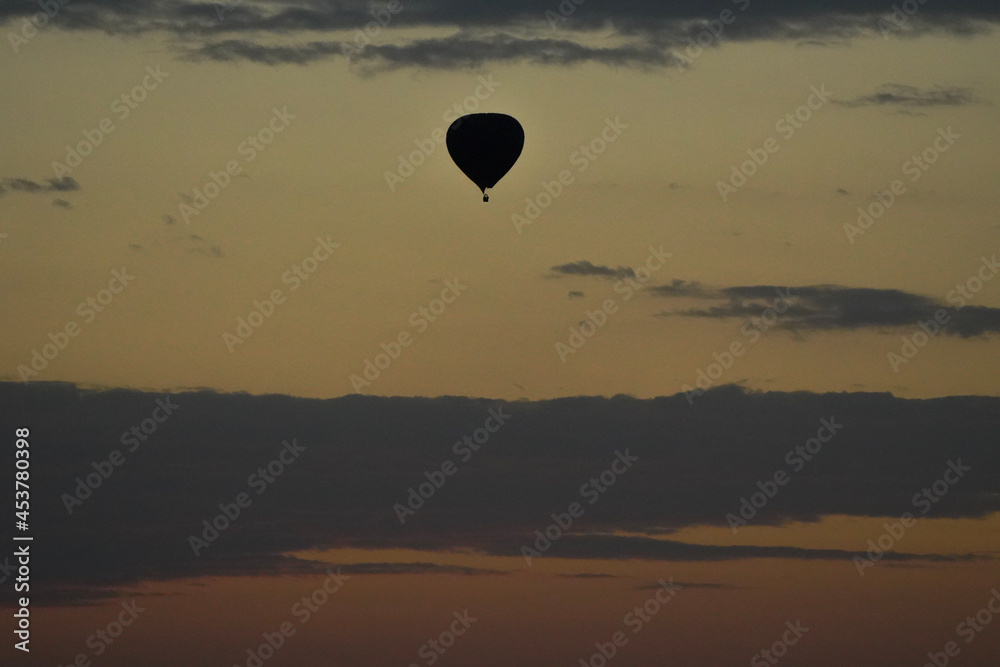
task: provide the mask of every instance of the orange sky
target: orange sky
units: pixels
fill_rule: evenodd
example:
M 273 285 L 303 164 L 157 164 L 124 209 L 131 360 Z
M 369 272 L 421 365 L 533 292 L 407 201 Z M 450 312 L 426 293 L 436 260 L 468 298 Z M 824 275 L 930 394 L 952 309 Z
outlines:
M 993 564 L 903 567 L 881 564 L 859 577 L 851 563 L 785 561 L 768 559 L 719 563 L 666 563 L 542 560 L 528 572 L 520 559 L 438 556 L 425 553 L 340 550 L 321 554 L 328 562 L 432 562 L 514 570 L 510 575 L 354 575 L 308 618 L 296 603 L 322 586 L 325 576 L 227 578 L 142 586 L 137 602 L 145 610 L 116 644 L 108 647 L 100 664 L 133 664 L 155 655 L 166 664 L 246 664 L 248 648 L 260 646 L 262 632 L 273 632 L 289 621 L 295 630 L 270 664 L 296 665 L 331 659 L 334 664 L 429 664 L 417 653 L 425 643 L 448 629 L 455 613 L 467 610 L 477 620 L 442 658 L 442 664 L 506 665 L 514 654 L 525 664 L 574 664 L 595 652 L 594 642 L 608 642 L 617 630 L 629 638 L 618 657 L 626 664 L 648 664 L 668 657 L 681 663 L 743 664 L 783 635 L 786 621 L 800 622 L 810 630 L 788 652 L 789 664 L 834 665 L 860 660 L 883 665 L 920 664 L 927 651 L 939 652 L 947 641 L 958 641 L 964 664 L 982 664 L 1000 648 L 1000 635 L 989 625 L 968 644 L 955 627 L 986 606 L 998 582 Z M 78 651 L 94 655 L 85 642 L 92 632 L 114 619 L 118 604 L 72 609 L 46 609 L 39 621 L 40 664 L 66 664 Z M 624 618 L 656 592 L 635 587 L 673 578 L 673 582 L 718 583 L 726 588 L 687 587 L 642 624 Z M 998 524 L 995 515 L 983 532 L 980 547 L 995 547 Z M 559 574 L 584 572 L 612 575 L 604 579 L 561 578 Z
M 29 130 L 8 137 L 0 174 L 44 180 L 73 144 L 108 117 L 116 128 L 72 173 L 81 190 L 61 195 L 73 208 L 52 207 L 50 197 L 7 193 L 2 202 L 6 332 L 0 351 L 5 377 L 20 381 L 34 354 L 71 321 L 83 328 L 34 379 L 158 388 L 193 386 L 326 397 L 354 392 L 350 378 L 403 330 L 415 335 L 409 317 L 438 296 L 446 280 L 457 279 L 469 287 L 365 393 L 385 395 L 472 395 L 507 398 L 620 393 L 648 396 L 677 393 L 739 336 L 741 321 L 653 317 L 676 304 L 642 291 L 626 304 L 608 280 L 552 276 L 551 267 L 583 260 L 610 267 L 643 265 L 651 245 L 672 254 L 645 287 L 681 279 L 719 288 L 735 285 L 834 285 L 904 290 L 942 301 L 997 249 L 995 172 L 997 43 L 994 34 L 965 39 L 863 40 L 838 49 L 782 43 L 731 43 L 703 54 L 692 69 L 628 70 L 588 64 L 571 69 L 501 64 L 476 71 L 402 71 L 361 79 L 337 61 L 299 68 L 182 62 L 144 41 L 53 31 L 40 34 L 6 71 L 4 118 Z M 900 330 L 769 332 L 721 380 L 763 389 L 874 390 L 909 396 L 995 393 L 999 368 L 987 338 L 940 337 L 896 373 L 885 358 L 900 349 Z M 441 147 L 391 192 L 384 177 L 480 88 L 480 75 L 499 84 L 475 110 L 509 113 L 522 121 L 527 137 L 522 157 L 484 205 Z M 936 86 L 969 88 L 976 101 L 958 106 L 878 107 L 821 106 L 789 139 L 774 126 L 822 84 L 840 101 L 856 100 L 889 81 L 931 91 Z M 610 297 L 622 307 L 586 346 L 563 363 L 555 349 L 574 325 Z M 739 192 L 722 201 L 716 184 L 770 136 L 781 146 Z M 909 188 L 877 223 L 850 244 L 843 227 L 897 178 Z M 564 169 L 574 182 L 519 235 L 511 219 Z M 907 159 L 928 147 L 946 126 L 962 136 L 916 183 L 902 172 Z M 181 205 L 235 159 L 241 171 L 202 212 L 184 224 Z M 287 300 L 232 353 L 223 338 L 278 288 Z M 94 321 L 84 321 L 77 306 L 98 294 L 122 266 L 136 278 Z M 628 127 L 583 172 L 570 159 L 615 117 Z M 124 120 L 111 107 L 121 94 L 148 79 L 148 65 L 168 74 Z M 301 284 L 283 278 L 317 247 L 317 236 L 341 246 Z M 268 126 L 276 108 L 295 117 L 247 163 L 245 138 Z M 987 282 L 968 305 L 1000 307 L 995 282 Z
M 321 50 L 356 33 L 311 25 L 263 33 L 240 29 L 258 2 L 236 3 L 216 26 L 210 8 L 181 2 L 135 13 L 155 26 L 72 24 L 92 0 L 62 9 L 25 45 L 0 49 L 0 117 L 6 130 L 0 155 L 0 382 L 72 382 L 84 387 L 219 391 L 331 398 L 359 392 L 377 396 L 469 396 L 513 401 L 623 394 L 649 399 L 695 388 L 739 344 L 712 383 L 775 392 L 889 392 L 898 397 L 1000 396 L 1000 279 L 992 280 L 999 246 L 1000 32 L 985 24 L 884 36 L 844 24 L 843 34 L 805 22 L 779 39 L 738 34 L 774 8 L 750 4 L 729 35 L 687 67 L 598 61 L 538 65 L 567 44 L 605 54 L 636 44 L 659 49 L 639 18 L 578 16 L 550 31 L 542 10 L 509 18 L 499 34 L 472 11 L 451 25 L 409 21 L 422 11 L 416 2 L 379 33 L 371 51 L 468 39 L 447 54 L 534 40 L 547 44 L 534 63 L 529 57 L 485 57 L 472 68 L 430 57 L 417 67 L 333 56 L 301 65 L 189 58 L 205 43 Z M 1000 653 L 1000 620 L 965 642 L 958 626 L 988 603 L 1000 583 L 995 562 L 1000 519 L 921 518 L 894 550 L 929 558 L 877 563 L 861 574 L 850 559 L 601 560 L 542 557 L 529 569 L 520 557 L 389 548 L 309 550 L 295 554 L 334 565 L 428 562 L 500 573 L 354 573 L 308 623 L 299 623 L 292 606 L 323 584 L 323 574 L 173 578 L 171 572 L 111 583 L 119 597 L 95 605 L 33 607 L 33 654 L 17 664 L 71 665 L 79 653 L 96 665 L 247 665 L 247 651 L 287 620 L 296 629 L 268 665 L 382 665 L 432 664 L 419 650 L 466 609 L 478 619 L 440 659 L 440 665 L 578 665 L 624 629 L 628 641 L 608 664 L 763 665 L 755 656 L 787 631 L 786 622 L 810 627 L 781 665 L 918 665 L 957 640 L 956 665 L 986 665 Z M 663 538 L 692 544 L 862 551 L 897 517 L 826 515 L 815 522 L 729 528 L 688 524 Z M 525 150 L 487 203 L 435 142 L 459 112 L 511 114 L 525 129 Z M 885 325 L 897 306 L 902 313 L 942 307 L 956 322 L 895 369 L 888 356 L 919 331 L 915 319 Z M 660 578 L 688 584 L 638 634 L 624 618 Z M 752 338 L 744 326 L 761 312 L 758 290 L 795 292 L 794 309 Z M 88 638 L 134 598 L 145 611 L 99 656 Z M 71 444 L 83 458 L 106 457 L 115 443 L 94 434 L 116 426 L 81 421 Z M 113 483 L 176 494 L 179 504 L 187 491 L 158 470 L 150 478 L 124 472 L 143 463 L 132 457 Z M 896 180 L 904 185 L 863 235 L 848 229 Z M 430 451 L 423 441 L 394 443 L 398 474 Z M 413 342 L 362 384 L 366 367 L 404 334 Z M 87 521 L 106 516 L 113 545 L 116 508 L 91 502 Z M 0 26 L 19 31 L 21 10 L 0 1 Z M 734 168 L 760 156 L 745 184 L 726 189 Z M 573 345 L 574 327 L 601 318 L 594 336 Z M 203 30 L 162 19 L 177 5 Z M 400 163 L 424 146 L 435 147 L 400 177 Z M 424 310 L 447 292 L 456 298 L 432 319 Z M 843 467 L 816 482 L 851 485 Z M 956 309 L 954 289 L 979 284 Z M 563 188 L 533 212 L 563 173 Z M 44 484 L 71 486 L 75 471 Z M 223 436 L 206 436 L 206 446 L 230 446 Z M 322 525 L 333 544 L 344 526 Z M 600 154 L 580 158 L 602 136 Z

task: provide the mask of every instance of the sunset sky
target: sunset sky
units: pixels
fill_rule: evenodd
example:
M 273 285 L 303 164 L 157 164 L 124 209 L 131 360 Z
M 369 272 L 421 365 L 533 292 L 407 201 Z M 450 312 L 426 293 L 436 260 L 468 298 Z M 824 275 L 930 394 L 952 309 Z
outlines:
M 84 651 L 98 664 L 246 665 L 248 645 L 292 617 L 288 609 L 339 565 L 352 579 L 265 664 L 425 665 L 417 650 L 467 608 L 480 618 L 439 660 L 441 665 L 576 665 L 623 628 L 630 638 L 608 664 L 747 664 L 798 619 L 813 628 L 781 664 L 919 665 L 953 638 L 962 646 L 955 665 L 988 665 L 1000 651 L 1000 621 L 966 645 L 955 626 L 988 603 L 997 579 L 1000 284 L 1000 153 L 1000 6 L 984 0 L 909 2 L 750 0 L 683 2 L 226 1 L 0 0 L 0 117 L 6 129 L 0 160 L 0 373 L 4 434 L 27 424 L 33 431 L 34 506 L 42 551 L 33 653 L 20 664 L 64 665 Z M 438 140 L 458 115 L 508 113 L 524 127 L 525 150 L 485 203 Z M 247 476 L 295 438 L 317 457 L 280 477 L 209 557 L 193 555 L 184 539 L 247 486 Z M 537 564 L 528 566 L 519 548 L 631 442 L 640 459 Z M 972 467 L 895 548 L 899 554 L 861 575 L 852 561 L 942 475 L 957 458 Z M 449 458 L 459 466 L 452 482 L 402 526 L 394 506 Z M 150 611 L 99 658 L 85 641 L 133 596 Z M 725 518 L 779 469 L 791 477 L 749 526 L 732 531 Z M 671 577 L 684 587 L 634 639 L 622 617 Z M 519 415 L 497 431 L 467 467 L 452 446 L 504 405 Z M 63 496 L 119 448 L 126 461 L 83 507 L 70 511 Z M 169 395 L 183 406 L 133 452 L 120 437 Z M 842 415 L 846 426 L 800 471 L 785 455 Z

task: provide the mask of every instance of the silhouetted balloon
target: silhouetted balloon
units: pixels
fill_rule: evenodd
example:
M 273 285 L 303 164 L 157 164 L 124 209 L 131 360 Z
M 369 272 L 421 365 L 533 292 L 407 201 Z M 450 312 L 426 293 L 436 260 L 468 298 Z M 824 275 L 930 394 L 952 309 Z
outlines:
M 521 153 L 524 142 L 524 132 L 519 122 L 508 114 L 482 113 L 463 116 L 452 123 L 447 132 L 446 144 L 453 161 L 483 192 L 483 201 L 487 202 L 486 188 L 492 188 L 512 167 Z

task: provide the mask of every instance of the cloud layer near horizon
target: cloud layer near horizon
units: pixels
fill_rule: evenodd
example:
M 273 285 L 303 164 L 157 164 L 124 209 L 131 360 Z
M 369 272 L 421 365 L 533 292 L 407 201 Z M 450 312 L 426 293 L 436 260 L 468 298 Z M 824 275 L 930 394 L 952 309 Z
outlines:
M 753 558 L 850 559 L 851 550 L 697 545 L 665 539 L 673 528 L 708 524 L 726 526 L 725 516 L 781 468 L 792 480 L 753 520 L 758 525 L 814 519 L 830 514 L 882 517 L 916 511 L 912 498 L 941 478 L 952 460 L 972 468 L 933 508 L 933 517 L 978 517 L 1000 510 L 1000 453 L 985 436 L 1000 429 L 1000 399 L 979 396 L 906 401 L 886 394 L 745 393 L 734 386 L 709 391 L 690 407 L 682 395 L 647 400 L 586 397 L 511 403 L 452 397 L 430 399 L 353 396 L 322 400 L 199 391 L 169 395 L 173 413 L 130 452 L 130 429 L 155 425 L 151 417 L 165 395 L 122 390 L 86 392 L 62 383 L 0 384 L 0 400 L 19 425 L 31 424 L 34 535 L 48 546 L 35 557 L 57 604 L 99 599 L 104 593 L 144 581 L 211 575 L 322 571 L 323 565 L 286 555 L 311 548 L 404 548 L 433 551 L 462 549 L 513 557 L 573 501 L 583 503 L 585 514 L 547 556 L 573 558 L 712 561 Z M 195 557 L 189 539 L 243 491 L 252 501 L 219 537 Z M 457 470 L 402 526 L 394 508 L 447 462 Z M 610 467 L 620 451 L 638 459 L 592 506 L 582 496 L 582 488 Z M 815 460 L 796 469 L 794 450 L 816 436 L 823 419 L 844 425 Z M 286 440 L 306 448 L 258 494 L 248 478 L 277 458 Z M 66 505 L 81 480 L 103 468 L 116 449 L 123 460 L 81 504 Z M 484 427 L 492 409 L 511 416 L 477 451 L 458 445 Z M 969 554 L 895 554 L 893 560 L 948 561 L 975 558 Z M 359 565 L 358 572 L 438 571 L 421 563 L 392 566 Z

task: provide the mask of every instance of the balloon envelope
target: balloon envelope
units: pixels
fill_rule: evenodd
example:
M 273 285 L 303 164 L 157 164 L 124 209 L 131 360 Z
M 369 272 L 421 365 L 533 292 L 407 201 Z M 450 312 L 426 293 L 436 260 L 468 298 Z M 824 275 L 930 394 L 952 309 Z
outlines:
M 508 114 L 482 113 L 463 116 L 452 123 L 447 132 L 446 142 L 449 153 L 456 164 L 484 193 L 484 201 L 488 201 L 484 189 L 493 187 L 512 167 L 521 153 L 524 141 L 524 132 L 519 122 Z

